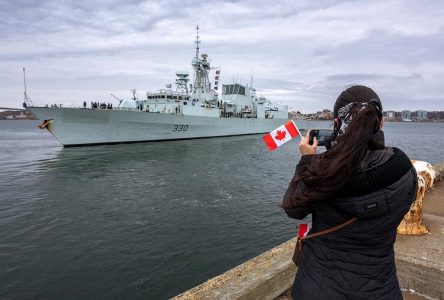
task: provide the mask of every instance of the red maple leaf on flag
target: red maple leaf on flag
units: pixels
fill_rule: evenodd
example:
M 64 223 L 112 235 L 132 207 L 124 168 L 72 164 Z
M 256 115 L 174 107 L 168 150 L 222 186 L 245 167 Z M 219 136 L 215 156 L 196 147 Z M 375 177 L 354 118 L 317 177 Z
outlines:
M 284 131 L 278 130 L 275 136 L 275 139 L 282 141 L 284 138 L 285 140 L 286 135 L 286 131 Z

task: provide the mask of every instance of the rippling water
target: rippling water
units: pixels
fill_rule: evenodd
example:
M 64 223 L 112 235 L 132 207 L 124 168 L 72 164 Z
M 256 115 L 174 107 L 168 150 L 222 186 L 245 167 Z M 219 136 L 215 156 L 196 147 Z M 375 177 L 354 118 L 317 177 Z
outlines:
M 261 135 L 180 141 L 73 148 L 62 149 L 48 132 L 36 129 L 37 121 L 0 121 L 0 163 L 1 167 L 0 188 L 0 299 L 167 299 L 233 267 L 291 238 L 296 228 L 296 221 L 288 219 L 278 206 L 299 157 L 295 141 L 270 154 L 262 142 Z M 444 160 L 444 124 L 418 123 L 386 123 L 385 128 L 387 144 L 398 146 L 411 157 L 437 163 Z M 322 127 L 319 123 L 312 127 Z

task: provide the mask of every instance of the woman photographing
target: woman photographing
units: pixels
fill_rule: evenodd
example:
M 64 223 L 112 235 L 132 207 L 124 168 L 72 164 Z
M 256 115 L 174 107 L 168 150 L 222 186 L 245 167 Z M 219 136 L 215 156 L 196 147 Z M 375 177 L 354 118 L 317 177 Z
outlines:
M 326 145 L 327 151 L 317 155 L 317 140 L 310 146 L 309 139 L 309 131 L 298 146 L 302 156 L 283 200 L 282 205 L 289 217 L 301 220 L 312 213 L 312 228 L 308 234 L 319 233 L 329 229 L 341 227 L 328 233 L 304 240 L 299 266 L 292 289 L 292 297 L 299 300 L 308 299 L 403 299 L 397 279 L 393 246 L 396 238 L 396 230 L 404 215 L 408 212 L 417 190 L 417 175 L 409 159 L 401 150 L 394 147 L 385 147 L 382 129 L 383 123 L 381 102 L 377 94 L 370 88 L 363 86 L 352 86 L 341 93 L 334 104 L 334 132 Z

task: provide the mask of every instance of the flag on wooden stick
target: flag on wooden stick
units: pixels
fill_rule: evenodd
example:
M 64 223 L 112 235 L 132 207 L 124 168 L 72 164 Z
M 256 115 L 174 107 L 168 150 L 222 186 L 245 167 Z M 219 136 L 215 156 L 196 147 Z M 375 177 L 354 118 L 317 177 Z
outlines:
M 275 150 L 283 144 L 290 140 L 299 135 L 301 135 L 295 123 L 291 120 L 267 134 L 262 138 L 270 150 L 271 151 Z

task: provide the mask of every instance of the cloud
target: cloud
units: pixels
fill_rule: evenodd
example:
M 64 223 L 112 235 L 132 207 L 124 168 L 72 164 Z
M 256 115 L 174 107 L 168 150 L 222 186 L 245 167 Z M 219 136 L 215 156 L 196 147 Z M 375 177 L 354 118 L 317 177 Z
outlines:
M 38 104 L 63 100 L 64 105 L 76 105 L 86 99 L 97 97 L 113 100 L 109 93 L 117 93 L 119 97 L 129 96 L 129 89 L 137 87 L 140 92 L 159 89 L 174 81 L 175 70 L 191 70 L 190 61 L 194 53 L 195 25 L 200 25 L 201 53 L 208 53 L 213 65 L 222 67 L 222 82 L 230 83 L 236 79 L 249 84 L 252 73 L 256 89 L 271 99 L 306 112 L 330 108 L 339 93 L 350 84 L 367 84 L 376 90 L 385 103 L 384 107 L 397 110 L 408 109 L 444 110 L 442 103 L 444 88 L 440 81 L 444 74 L 444 21 L 441 17 L 444 5 L 438 1 L 426 1 L 422 2 L 393 0 L 383 1 L 297 1 L 283 0 L 272 2 L 263 0 L 223 1 L 188 1 L 184 0 L 144 1 L 1 1 L 0 10 L 0 106 L 19 106 L 23 95 L 21 67 L 27 67 L 28 93 Z

